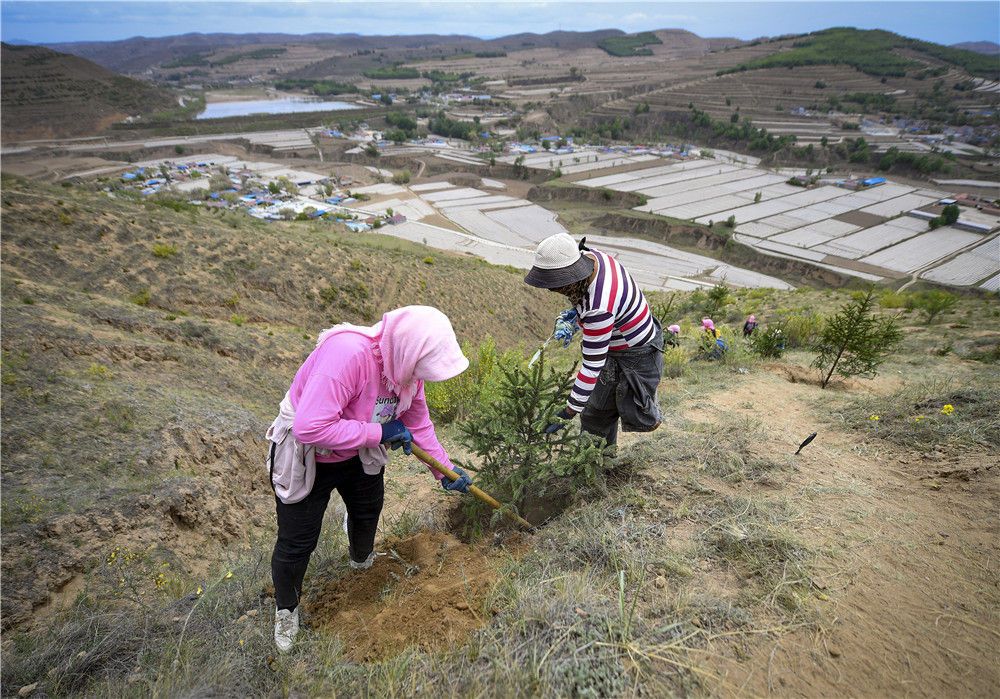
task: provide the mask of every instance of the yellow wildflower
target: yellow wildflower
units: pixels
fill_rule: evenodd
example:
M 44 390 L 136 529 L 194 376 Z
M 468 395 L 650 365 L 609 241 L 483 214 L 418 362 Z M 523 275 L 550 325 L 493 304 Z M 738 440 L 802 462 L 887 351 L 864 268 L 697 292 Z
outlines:
M 200 595 L 203 593 L 203 589 L 199 584 L 198 588 L 197 586 L 196 595 Z
M 233 573 L 234 572 L 230 571 L 226 573 L 223 579 L 229 579 L 233 577 Z
M 914 417 L 914 422 L 918 423 L 925 419 L 925 416 L 921 415 L 919 415 Z
M 244 639 L 239 639 L 239 644 L 241 647 L 243 646 L 245 642 Z
M 954 412 L 954 408 L 952 404 L 946 404 L 941 408 L 941 413 L 946 415 L 950 415 Z
M 872 414 L 869 418 L 870 421 L 878 421 L 880 420 L 880 416 L 876 414 Z

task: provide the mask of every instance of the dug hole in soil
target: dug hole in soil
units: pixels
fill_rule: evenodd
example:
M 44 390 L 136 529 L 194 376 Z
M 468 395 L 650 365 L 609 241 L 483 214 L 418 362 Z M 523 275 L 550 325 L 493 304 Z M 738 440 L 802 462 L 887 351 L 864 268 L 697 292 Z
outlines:
M 404 539 L 384 541 L 376 550 L 390 555 L 379 555 L 369 570 L 331 573 L 334 577 L 315 579 L 304 605 L 307 620 L 312 627 L 337 635 L 343 640 L 345 656 L 358 661 L 372 661 L 392 656 L 413 645 L 425 650 L 444 648 L 462 640 L 475 630 L 484 626 L 496 611 L 487 607 L 486 598 L 497 576 L 496 566 L 489 560 L 486 544 L 466 544 L 450 534 L 424 531 Z

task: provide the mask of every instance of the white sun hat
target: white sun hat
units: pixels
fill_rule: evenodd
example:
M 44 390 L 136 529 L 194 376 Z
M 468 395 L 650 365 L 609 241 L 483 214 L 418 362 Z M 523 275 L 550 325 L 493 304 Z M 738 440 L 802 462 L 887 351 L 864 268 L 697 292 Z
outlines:
M 568 233 L 559 233 L 546 238 L 537 245 L 534 261 L 534 265 L 525 277 L 525 282 L 529 285 L 540 288 L 551 289 L 562 287 L 586 278 L 593 272 L 593 262 L 582 254 L 576 242 Z

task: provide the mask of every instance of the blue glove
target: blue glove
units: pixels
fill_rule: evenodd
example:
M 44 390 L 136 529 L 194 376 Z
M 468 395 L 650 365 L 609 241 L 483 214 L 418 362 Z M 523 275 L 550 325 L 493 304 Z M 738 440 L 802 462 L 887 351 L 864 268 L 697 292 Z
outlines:
M 441 483 L 443 488 L 449 491 L 455 491 L 467 494 L 472 483 L 471 479 L 464 470 L 458 467 L 453 468 L 455 473 L 459 474 L 460 478 L 454 481 L 450 481 L 447 477 L 441 479 Z
M 546 434 L 553 434 L 564 428 L 567 423 L 560 421 L 549 424 L 545 427 L 544 432 Z M 575 413 L 570 412 L 568 408 L 564 408 L 558 412 L 556 416 L 562 420 L 571 420 Z
M 553 334 L 553 338 L 562 342 L 564 348 L 568 347 L 573 337 L 579 328 L 578 319 L 578 312 L 574 309 L 567 309 L 559 314 L 556 320 Z
M 381 443 L 385 444 L 393 449 L 403 448 L 404 453 L 408 455 L 412 454 L 412 436 L 410 432 L 400 420 L 396 419 L 382 425 L 382 434 Z

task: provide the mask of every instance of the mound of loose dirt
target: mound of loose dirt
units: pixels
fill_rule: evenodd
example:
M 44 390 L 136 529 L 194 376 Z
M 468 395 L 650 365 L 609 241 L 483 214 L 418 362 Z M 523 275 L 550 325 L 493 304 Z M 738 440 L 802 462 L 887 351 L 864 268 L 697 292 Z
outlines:
M 406 539 L 386 542 L 380 549 L 392 554 L 378 557 L 370 570 L 345 574 L 338 570 L 335 576 L 312 586 L 314 592 L 303 602 L 310 625 L 336 634 L 343 640 L 347 657 L 361 661 L 369 661 L 395 655 L 411 645 L 426 649 L 442 648 L 457 642 L 484 625 L 493 612 L 487 608 L 486 596 L 498 573 L 480 547 L 463 543 L 449 534 L 423 532 Z
M 768 363 L 761 366 L 765 370 L 783 377 L 791 383 L 800 383 L 819 387 L 822 383 L 822 376 L 815 370 L 791 364 L 779 363 Z M 861 385 L 857 380 L 840 377 L 832 377 L 828 385 L 829 388 L 848 390 L 858 389 Z

